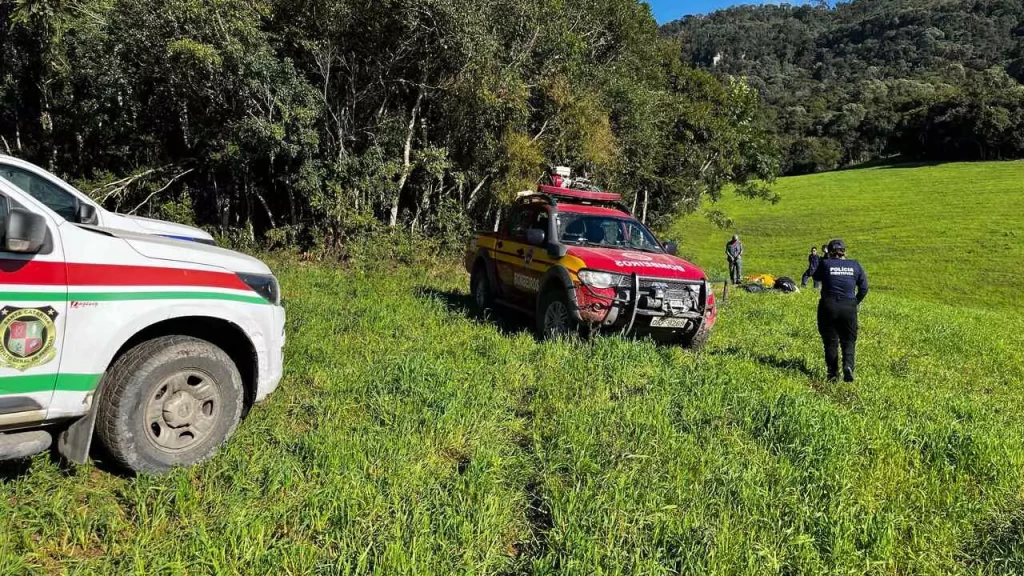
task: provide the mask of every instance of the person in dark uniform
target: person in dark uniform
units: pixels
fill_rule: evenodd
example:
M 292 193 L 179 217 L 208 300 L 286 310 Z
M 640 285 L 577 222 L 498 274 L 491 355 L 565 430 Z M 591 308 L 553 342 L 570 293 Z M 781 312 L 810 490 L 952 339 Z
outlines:
M 743 261 L 742 263 L 744 249 L 741 241 L 738 235 L 734 235 L 731 240 L 726 246 L 726 251 L 730 274 L 730 279 L 734 285 L 740 285 L 743 280 Z
M 802 287 L 806 288 L 807 286 L 808 280 L 812 278 L 819 265 L 821 258 L 818 253 L 817 248 L 812 246 L 810 254 L 808 258 L 808 268 L 802 278 Z M 820 288 L 820 284 L 816 279 L 814 282 L 814 288 L 816 289 Z
M 859 328 L 858 317 L 858 307 L 866 297 L 869 290 L 867 274 L 858 262 L 846 258 L 846 244 L 841 240 L 833 240 L 828 246 L 828 257 L 820 262 L 813 276 L 814 280 L 822 284 L 822 288 L 817 317 L 818 327 L 823 341 L 829 382 L 836 382 L 839 374 L 839 348 L 842 347 L 843 375 L 845 382 L 854 382 L 856 349 Z

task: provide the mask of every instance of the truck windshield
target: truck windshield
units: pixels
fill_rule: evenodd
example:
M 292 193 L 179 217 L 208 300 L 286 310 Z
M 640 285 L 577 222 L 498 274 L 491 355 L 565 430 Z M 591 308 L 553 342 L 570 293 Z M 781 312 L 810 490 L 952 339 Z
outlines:
M 559 231 L 561 242 L 570 245 L 585 245 L 615 248 L 624 248 L 655 253 L 663 253 L 663 250 L 651 233 L 639 222 L 627 219 L 566 213 L 561 213 L 559 217 Z

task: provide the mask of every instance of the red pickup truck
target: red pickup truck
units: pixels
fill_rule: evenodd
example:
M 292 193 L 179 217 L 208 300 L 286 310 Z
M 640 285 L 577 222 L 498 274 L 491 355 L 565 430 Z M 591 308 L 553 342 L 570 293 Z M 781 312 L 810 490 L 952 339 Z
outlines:
M 538 333 L 544 338 L 580 333 L 611 331 L 652 336 L 657 341 L 696 347 L 705 343 L 717 318 L 715 295 L 704 271 L 675 255 L 677 248 L 673 243 L 663 244 L 621 204 L 619 195 L 587 189 L 564 188 L 559 177 L 555 186 L 540 186 L 537 193 L 521 197 L 511 209 L 497 233 L 481 232 L 470 242 L 465 259 L 466 270 L 471 273 L 471 291 L 477 307 L 484 309 L 500 306 L 533 316 Z

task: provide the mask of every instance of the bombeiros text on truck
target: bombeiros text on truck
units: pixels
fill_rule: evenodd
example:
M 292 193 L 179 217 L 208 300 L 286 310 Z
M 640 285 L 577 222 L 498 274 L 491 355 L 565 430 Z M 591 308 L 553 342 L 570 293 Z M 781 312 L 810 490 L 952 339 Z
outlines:
M 91 209 L 59 211 L 25 188 L 31 181 L 11 182 L 4 174 L 0 173 L 0 393 L 0 460 L 20 458 L 44 451 L 54 444 L 71 462 L 86 462 L 95 435 L 115 463 L 134 471 L 156 473 L 206 460 L 230 437 L 244 414 L 276 388 L 282 376 L 285 315 L 278 283 L 264 262 L 201 242 L 167 238 L 166 229 L 141 233 L 101 226 Z
M 518 310 L 535 317 L 537 331 L 544 337 L 605 330 L 648 335 L 659 341 L 697 347 L 706 341 L 718 317 L 714 292 L 703 270 L 677 256 L 674 243 L 661 244 L 646 226 L 633 217 L 619 195 L 601 191 L 584 179 L 573 179 L 568 168 L 556 168 L 549 185 L 540 185 L 537 192 L 523 194 L 502 220 L 498 232 L 481 232 L 470 242 L 464 263 L 471 276 L 471 292 L 481 310 L 497 306 Z

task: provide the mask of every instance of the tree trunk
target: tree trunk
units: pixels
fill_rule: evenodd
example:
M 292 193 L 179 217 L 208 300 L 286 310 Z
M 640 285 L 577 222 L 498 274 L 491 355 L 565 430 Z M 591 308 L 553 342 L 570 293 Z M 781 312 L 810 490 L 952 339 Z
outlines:
M 642 217 L 642 222 L 645 226 L 647 223 L 647 217 L 649 201 L 649 194 L 648 189 L 644 188 L 644 197 Z
M 403 169 L 402 174 L 397 185 L 397 189 L 391 205 L 389 223 L 389 227 L 393 229 L 397 226 L 400 199 L 411 170 L 411 157 L 412 143 L 415 130 L 417 116 L 418 116 L 424 94 L 424 90 L 421 86 L 411 113 L 411 117 L 408 128 L 403 157 Z

